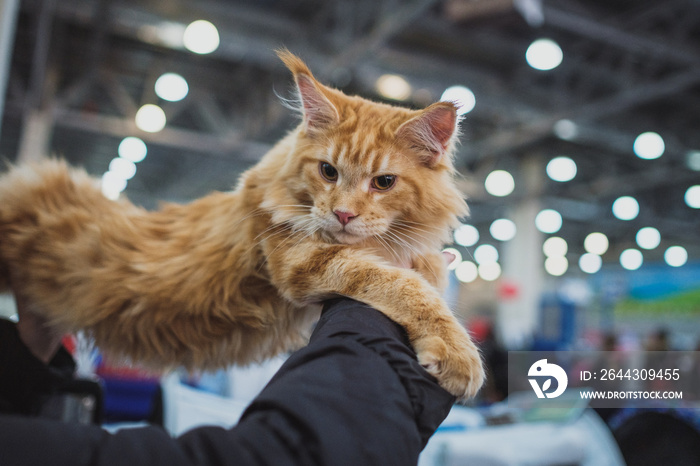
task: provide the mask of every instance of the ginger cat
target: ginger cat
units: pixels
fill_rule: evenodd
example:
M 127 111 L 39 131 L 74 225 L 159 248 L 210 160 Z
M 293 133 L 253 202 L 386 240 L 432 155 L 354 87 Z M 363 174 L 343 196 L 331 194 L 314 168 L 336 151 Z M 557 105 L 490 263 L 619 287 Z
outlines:
M 473 397 L 483 382 L 483 372 L 479 352 L 440 296 L 447 277 L 440 249 L 467 208 L 453 181 L 452 160 L 458 122 L 454 105 L 442 101 L 417 112 L 346 95 L 319 83 L 300 59 L 285 50 L 278 54 L 294 75 L 303 117 L 299 126 L 275 145 L 254 168 L 243 174 L 235 192 L 214 193 L 186 205 L 167 205 L 151 213 L 124 200 L 110 201 L 102 195 L 96 180 L 56 159 L 12 168 L 0 178 L 0 287 L 30 298 L 34 309 L 61 331 L 88 330 L 103 351 L 156 368 L 184 367 L 206 369 L 258 360 L 301 345 L 320 308 L 317 303 L 333 295 L 343 295 L 369 304 L 405 328 L 419 360 L 444 388 L 459 398 Z

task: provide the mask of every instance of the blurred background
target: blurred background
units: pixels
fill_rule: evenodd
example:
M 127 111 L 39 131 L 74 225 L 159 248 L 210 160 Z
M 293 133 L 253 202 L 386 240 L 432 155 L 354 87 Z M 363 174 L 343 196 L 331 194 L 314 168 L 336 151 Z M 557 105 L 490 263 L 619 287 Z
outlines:
M 102 178 L 105 196 L 123 196 L 151 210 L 162 201 L 186 202 L 216 190 L 232 190 L 239 175 L 253 164 L 298 121 L 279 101 L 290 94 L 291 78 L 273 52 L 285 46 L 305 60 L 319 80 L 352 94 L 417 109 L 441 99 L 460 103 L 462 137 L 455 161 L 472 214 L 455 233 L 449 298 L 454 309 L 491 354 L 513 349 L 661 349 L 694 350 L 700 342 L 700 5 L 697 0 L 355 0 L 140 0 L 0 0 L 0 158 L 14 162 L 54 153 Z M 505 394 L 496 390 L 485 401 L 499 401 Z

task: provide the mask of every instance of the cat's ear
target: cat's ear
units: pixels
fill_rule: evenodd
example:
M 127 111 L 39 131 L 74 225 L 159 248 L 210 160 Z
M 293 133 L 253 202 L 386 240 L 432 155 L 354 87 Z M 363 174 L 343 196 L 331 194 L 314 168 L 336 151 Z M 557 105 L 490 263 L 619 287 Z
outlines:
M 401 125 L 397 131 L 397 137 L 405 140 L 413 149 L 417 151 L 426 165 L 432 168 L 446 154 L 457 134 L 457 115 L 455 105 L 449 102 L 438 102 L 426 108 L 422 113 Z
M 277 54 L 294 76 L 300 100 L 302 104 L 302 111 L 306 128 L 311 131 L 326 128 L 339 123 L 340 118 L 337 109 L 323 92 L 323 85 L 317 82 L 306 65 L 301 59 L 285 49 L 277 52 Z

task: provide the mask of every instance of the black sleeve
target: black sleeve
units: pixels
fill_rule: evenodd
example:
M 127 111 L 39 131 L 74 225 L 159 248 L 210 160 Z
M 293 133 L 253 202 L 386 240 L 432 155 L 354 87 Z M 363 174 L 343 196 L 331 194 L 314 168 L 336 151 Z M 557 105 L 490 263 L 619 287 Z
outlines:
M 65 348 L 61 347 L 48 366 L 35 357 L 23 343 L 14 322 L 4 319 L 0 319 L 0 413 L 18 414 L 28 416 L 37 414 L 44 400 L 72 380 L 75 364 L 72 358 Z
M 333 301 L 327 305 L 307 347 L 293 354 L 246 411 L 238 425 L 231 429 L 208 427 L 197 428 L 174 440 L 157 427 L 126 430 L 111 435 L 94 426 L 81 426 L 20 418 L 0 417 L 0 454 L 3 464 L 138 465 L 316 465 L 408 465 L 417 463 L 418 455 L 430 436 L 447 414 L 454 400 L 418 364 L 402 329 L 380 313 L 354 301 L 343 299 Z

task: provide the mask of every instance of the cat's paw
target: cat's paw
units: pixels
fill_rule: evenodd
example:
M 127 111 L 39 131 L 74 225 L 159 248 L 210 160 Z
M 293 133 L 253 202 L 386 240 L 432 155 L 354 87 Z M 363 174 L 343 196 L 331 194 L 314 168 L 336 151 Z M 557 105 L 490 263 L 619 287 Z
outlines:
M 413 342 L 417 355 L 418 361 L 429 373 L 435 377 L 443 388 L 461 400 L 474 397 L 484 382 L 485 375 L 479 351 L 465 332 L 451 332 L 445 339 L 438 336 L 427 336 Z

